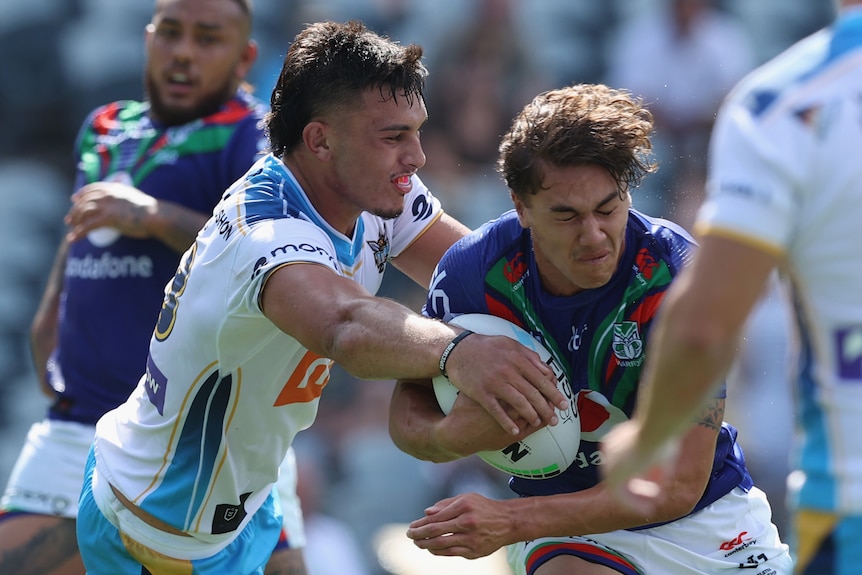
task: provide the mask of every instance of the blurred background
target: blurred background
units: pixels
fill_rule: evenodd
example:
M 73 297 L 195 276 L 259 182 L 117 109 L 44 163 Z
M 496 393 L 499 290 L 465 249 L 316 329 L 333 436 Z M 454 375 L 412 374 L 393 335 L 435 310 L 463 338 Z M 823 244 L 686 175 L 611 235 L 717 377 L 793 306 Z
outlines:
M 579 82 L 604 82 L 642 96 L 656 117 L 655 150 L 661 169 L 633 194 L 635 207 L 652 215 L 670 217 L 688 228 L 702 197 L 706 144 L 719 100 L 741 76 L 802 37 L 829 23 L 835 10 L 831 0 L 453 0 L 255 0 L 255 37 L 262 49 L 250 79 L 266 102 L 290 42 L 304 23 L 324 19 L 362 19 L 370 28 L 405 43 L 422 44 L 429 73 L 427 96 L 430 119 L 422 135 L 428 162 L 420 174 L 449 212 L 473 227 L 511 207 L 507 191 L 493 168 L 500 136 L 518 110 L 540 91 Z M 142 98 L 143 31 L 153 11 L 151 0 L 0 0 L 0 211 L 0 267 L 6 274 L 0 294 L 0 482 L 4 483 L 31 423 L 43 417 L 48 400 L 40 395 L 30 361 L 27 332 L 61 236 L 74 174 L 72 147 L 77 130 L 91 109 L 110 100 Z M 308 558 L 311 575 L 390 573 L 376 560 L 373 535 L 385 524 L 411 521 L 438 498 L 469 489 L 508 498 L 503 476 L 473 459 L 441 466 L 420 462 L 400 453 L 390 442 L 385 425 L 392 382 L 357 382 L 336 369 L 315 424 L 297 443 L 309 534 Z M 784 529 L 784 481 L 792 426 L 787 387 L 787 322 L 777 290 L 767 294 L 746 335 L 744 353 L 730 377 L 727 419 L 738 427 L 755 480 L 770 496 L 779 528 Z M 382 293 L 420 309 L 425 293 L 391 269 Z M 333 540 L 341 541 L 342 554 L 333 552 Z

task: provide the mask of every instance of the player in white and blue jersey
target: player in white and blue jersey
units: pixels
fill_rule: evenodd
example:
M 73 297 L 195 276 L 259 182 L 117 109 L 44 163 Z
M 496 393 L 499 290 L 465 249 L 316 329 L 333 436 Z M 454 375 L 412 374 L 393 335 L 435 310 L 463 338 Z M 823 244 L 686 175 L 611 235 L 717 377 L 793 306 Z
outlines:
M 307 26 L 291 44 L 266 119 L 272 150 L 226 192 L 166 287 L 161 311 L 152 335 L 145 372 L 128 401 L 99 419 L 79 508 L 78 537 L 88 574 L 132 575 L 167 572 L 200 575 L 261 573 L 280 531 L 279 515 L 271 491 L 295 434 L 311 425 L 332 364 L 337 361 L 354 376 L 373 379 L 435 375 L 445 347 L 462 330 L 421 316 L 394 302 L 374 296 L 390 261 L 421 285 L 427 285 L 441 253 L 468 230 L 441 211 L 440 204 L 415 175 L 425 160 L 418 134 L 427 117 L 423 94 L 425 73 L 420 46 L 400 46 L 367 30 L 362 24 L 323 22 Z M 448 369 L 464 393 L 477 398 L 506 425 L 513 424 L 501 402 L 514 406 L 527 419 L 550 421 L 554 404 L 566 404 L 549 369 L 533 354 L 507 338 L 473 338 L 465 349 L 496 356 L 501 369 L 480 369 L 461 355 Z
M 699 212 L 696 227 L 702 246 L 691 269 L 669 293 L 662 338 L 656 344 L 647 399 L 633 425 L 608 441 L 614 464 L 612 479 L 620 485 L 620 494 L 648 507 L 652 499 L 624 478 L 644 467 L 671 433 L 682 428 L 685 416 L 730 365 L 742 325 L 774 270 L 779 269 L 789 290 L 796 326 L 798 356 L 794 384 L 798 436 L 788 485 L 792 522 L 790 538 L 798 574 L 845 574 L 859 572 L 862 558 L 862 435 L 857 431 L 862 417 L 862 245 L 858 234 L 862 216 L 862 163 L 855 157 L 862 144 L 862 1 L 844 0 L 835 24 L 806 38 L 746 77 L 722 105 L 711 144 L 707 201 Z M 789 413 L 769 417 L 791 417 Z

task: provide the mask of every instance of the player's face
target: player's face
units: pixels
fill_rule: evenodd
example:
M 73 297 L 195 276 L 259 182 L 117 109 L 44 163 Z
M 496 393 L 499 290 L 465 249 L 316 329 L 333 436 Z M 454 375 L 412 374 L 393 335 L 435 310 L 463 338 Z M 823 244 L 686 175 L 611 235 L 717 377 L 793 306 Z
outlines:
M 384 100 L 376 88 L 364 92 L 358 105 L 335 113 L 327 124 L 326 139 L 331 157 L 331 182 L 337 189 L 339 203 L 343 204 L 345 215 L 355 218 L 358 212 L 365 211 L 386 218 L 396 217 L 404 210 L 404 197 L 412 188 L 410 177 L 425 164 L 425 156 L 420 140 L 420 129 L 428 117 L 424 101 L 413 97 L 412 105 L 403 97 Z
M 629 194 L 621 195 L 614 180 L 605 169 L 594 165 L 581 165 L 570 167 L 546 167 L 544 184 L 546 188 L 522 203 L 513 197 L 521 225 L 530 229 L 539 273 L 545 288 L 555 295 L 572 295 L 583 290 L 601 287 L 609 281 L 617 269 L 624 246 L 625 233 L 631 199 Z
M 248 40 L 249 20 L 235 0 L 162 0 L 146 30 L 147 62 L 145 72 L 145 85 L 155 119 L 168 125 L 179 125 L 215 112 L 231 97 L 253 63 L 257 52 L 256 45 Z

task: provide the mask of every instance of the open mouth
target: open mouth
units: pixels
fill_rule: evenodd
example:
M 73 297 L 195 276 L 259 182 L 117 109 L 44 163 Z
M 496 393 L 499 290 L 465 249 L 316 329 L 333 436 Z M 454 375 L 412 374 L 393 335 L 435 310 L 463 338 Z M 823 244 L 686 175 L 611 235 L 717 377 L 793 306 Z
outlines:
M 409 191 L 412 187 L 411 178 L 409 175 L 404 175 L 396 178 L 391 181 L 401 190 L 405 192 Z

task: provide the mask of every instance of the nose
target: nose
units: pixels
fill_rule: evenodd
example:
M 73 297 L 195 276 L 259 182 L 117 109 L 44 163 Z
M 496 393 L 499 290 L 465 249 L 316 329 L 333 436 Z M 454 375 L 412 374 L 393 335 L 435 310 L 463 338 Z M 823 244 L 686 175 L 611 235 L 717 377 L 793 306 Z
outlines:
M 583 217 L 579 238 L 581 245 L 593 245 L 601 242 L 604 238 L 604 233 L 597 217 L 593 214 L 588 214 Z
M 194 39 L 191 34 L 187 34 L 183 33 L 174 41 L 171 48 L 172 56 L 175 61 L 185 63 L 191 60 L 194 52 Z
M 405 162 L 415 170 L 422 168 L 426 162 L 426 156 L 422 147 L 418 134 L 413 138 L 411 138 L 411 142 L 407 147 Z

